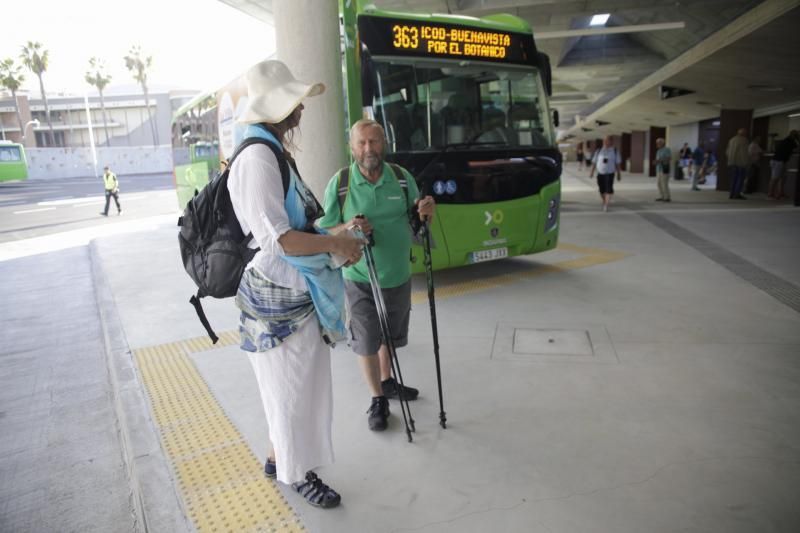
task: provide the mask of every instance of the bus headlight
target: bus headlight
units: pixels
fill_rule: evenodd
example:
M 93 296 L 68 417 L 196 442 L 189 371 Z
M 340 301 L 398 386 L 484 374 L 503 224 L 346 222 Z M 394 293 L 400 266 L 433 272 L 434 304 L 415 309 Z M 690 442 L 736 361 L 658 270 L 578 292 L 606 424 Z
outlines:
M 556 226 L 558 218 L 558 212 L 560 201 L 560 194 L 556 194 L 549 200 L 548 205 L 548 209 L 544 229 L 545 232 L 552 230 Z

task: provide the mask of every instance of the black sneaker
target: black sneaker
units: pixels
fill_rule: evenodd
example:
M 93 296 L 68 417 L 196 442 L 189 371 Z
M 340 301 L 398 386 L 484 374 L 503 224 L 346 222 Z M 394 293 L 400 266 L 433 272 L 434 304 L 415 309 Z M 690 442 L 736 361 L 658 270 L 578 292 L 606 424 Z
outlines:
M 313 506 L 323 508 L 330 508 L 338 506 L 341 500 L 340 495 L 326 484 L 312 471 L 307 471 L 305 481 L 292 484 L 292 487 L 308 501 Z
M 381 382 L 381 386 L 383 394 L 386 398 L 392 399 L 399 398 L 405 401 L 412 401 L 417 399 L 419 392 L 416 388 L 398 384 L 391 376 L 389 379 Z
M 387 420 L 390 413 L 388 399 L 384 396 L 379 396 L 377 397 L 373 397 L 372 402 L 367 412 L 368 414 L 368 422 L 369 428 L 373 431 L 382 431 L 386 429 L 388 425 Z

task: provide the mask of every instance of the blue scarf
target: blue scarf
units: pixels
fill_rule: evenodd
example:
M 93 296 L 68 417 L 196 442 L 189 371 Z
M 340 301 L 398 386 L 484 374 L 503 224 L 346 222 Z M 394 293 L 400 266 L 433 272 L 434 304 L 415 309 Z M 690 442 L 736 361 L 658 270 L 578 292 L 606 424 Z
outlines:
M 327 252 L 308 256 L 280 256 L 287 262 L 299 271 L 306 281 L 321 327 L 330 333 L 333 340 L 341 340 L 345 338 L 344 311 L 344 285 L 341 269 L 333 269 L 329 266 L 331 258 Z M 291 228 L 302 232 L 307 226 L 304 197 L 313 202 L 313 195 L 290 167 L 290 181 L 285 200 L 285 207 Z M 244 138 L 257 137 L 270 141 L 283 152 L 283 147 L 273 134 L 261 125 L 249 125 L 244 132 Z M 318 233 L 328 233 L 317 227 Z

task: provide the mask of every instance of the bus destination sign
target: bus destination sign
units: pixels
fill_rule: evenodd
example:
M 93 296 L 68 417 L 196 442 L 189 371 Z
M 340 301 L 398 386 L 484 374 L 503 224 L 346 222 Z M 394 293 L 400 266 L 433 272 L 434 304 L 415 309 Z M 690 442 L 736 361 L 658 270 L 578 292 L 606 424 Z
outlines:
M 359 30 L 361 38 L 372 55 L 409 55 L 419 57 L 440 57 L 450 59 L 464 59 L 531 64 L 535 61 L 535 49 L 532 36 L 525 34 L 427 21 L 420 21 L 361 15 L 359 19 Z

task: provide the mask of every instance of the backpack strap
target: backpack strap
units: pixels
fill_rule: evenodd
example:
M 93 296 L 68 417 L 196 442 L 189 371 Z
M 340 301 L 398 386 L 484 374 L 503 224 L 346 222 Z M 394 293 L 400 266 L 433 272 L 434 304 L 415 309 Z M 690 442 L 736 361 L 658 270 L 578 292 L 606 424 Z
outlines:
M 192 296 L 189 301 L 194 307 L 199 319 L 206 330 L 213 344 L 217 344 L 218 337 L 213 330 L 206 316 L 201 303 L 200 298 L 204 297 L 201 290 L 197 294 Z
M 407 179 L 400 166 L 393 163 L 388 163 L 393 172 L 405 195 L 406 201 L 406 206 L 408 203 L 408 186 Z
M 243 140 L 236 149 L 234 153 L 228 160 L 228 165 L 223 173 L 229 171 L 235 159 L 246 147 L 257 144 L 266 145 L 273 153 L 278 163 L 282 179 L 284 194 L 284 198 L 288 193 L 290 182 L 290 175 L 289 164 L 282 150 L 272 142 L 262 138 L 256 137 L 250 137 Z
M 349 174 L 350 167 L 347 166 L 339 170 L 337 184 L 337 193 L 340 212 L 340 221 L 344 223 L 344 217 L 343 212 L 350 185 Z M 388 163 L 397 181 L 403 190 L 406 200 L 406 206 L 408 203 L 408 184 L 407 179 L 400 166 L 393 163 Z
M 340 212 L 340 222 L 344 224 L 343 212 L 345 203 L 349 190 L 349 173 L 350 167 L 345 165 L 338 173 L 337 188 L 337 193 Z

